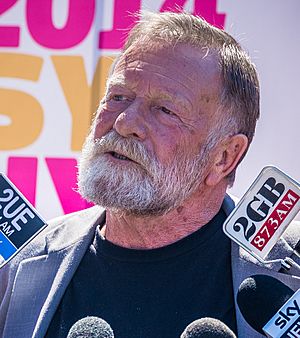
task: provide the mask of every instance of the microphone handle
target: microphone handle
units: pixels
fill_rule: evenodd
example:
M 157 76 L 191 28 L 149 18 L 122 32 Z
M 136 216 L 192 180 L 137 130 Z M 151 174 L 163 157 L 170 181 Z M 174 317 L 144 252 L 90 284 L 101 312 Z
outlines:
M 286 274 L 300 277 L 300 267 L 292 258 L 288 257 L 287 256 L 284 260 L 284 266 L 282 263 L 282 267 L 279 271 Z

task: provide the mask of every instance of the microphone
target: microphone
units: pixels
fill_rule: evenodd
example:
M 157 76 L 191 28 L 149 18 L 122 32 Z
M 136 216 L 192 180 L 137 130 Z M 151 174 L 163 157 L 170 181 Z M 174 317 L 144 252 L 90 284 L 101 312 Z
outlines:
M 181 335 L 180 338 L 218 338 L 236 338 L 236 335 L 222 322 L 220 320 L 208 317 L 206 317 L 194 321 L 188 325 L 184 331 Z
M 237 296 L 237 303 L 243 316 L 250 326 L 260 333 L 269 337 L 299 337 L 300 329 L 300 292 L 295 292 L 280 281 L 270 276 L 264 275 L 255 275 L 244 280 L 240 285 Z
M 110 325 L 104 320 L 98 317 L 92 316 L 88 316 L 81 319 L 74 323 L 69 332 L 67 338 L 114 338 L 114 334 L 112 329 Z

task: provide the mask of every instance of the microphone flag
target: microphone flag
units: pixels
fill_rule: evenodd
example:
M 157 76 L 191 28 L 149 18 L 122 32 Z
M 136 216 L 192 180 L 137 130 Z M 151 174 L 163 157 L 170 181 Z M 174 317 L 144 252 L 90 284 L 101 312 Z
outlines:
M 274 166 L 269 166 L 264 168 L 253 183 L 224 223 L 223 228 L 224 232 L 228 236 L 240 246 L 246 250 L 253 256 L 262 262 L 281 236 L 300 209 L 300 184 Z
M 40 232 L 46 227 L 46 221 L 40 216 L 36 210 L 31 204 L 16 187 L 5 175 L 0 173 L 0 269 L 11 259 Z

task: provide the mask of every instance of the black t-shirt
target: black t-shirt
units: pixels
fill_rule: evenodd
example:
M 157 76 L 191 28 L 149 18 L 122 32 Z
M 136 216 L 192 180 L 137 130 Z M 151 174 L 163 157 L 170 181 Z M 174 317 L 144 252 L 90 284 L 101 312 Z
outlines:
M 103 238 L 98 227 L 93 241 L 82 260 L 73 278 L 67 288 L 47 332 L 46 337 L 66 337 L 72 325 L 78 320 L 87 316 L 96 316 L 104 319 L 111 325 L 116 338 L 172 338 L 179 337 L 187 325 L 198 318 L 211 317 L 219 319 L 236 332 L 236 327 L 231 270 L 230 240 L 223 234 L 222 225 L 226 217 L 221 210 L 209 223 L 197 231 L 173 244 L 161 248 L 148 250 L 137 250 L 120 247 L 113 244 Z

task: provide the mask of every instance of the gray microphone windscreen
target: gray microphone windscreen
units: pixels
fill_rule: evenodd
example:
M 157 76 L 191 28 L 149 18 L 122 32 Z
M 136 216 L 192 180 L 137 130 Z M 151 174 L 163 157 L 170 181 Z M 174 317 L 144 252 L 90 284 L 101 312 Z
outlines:
M 100 318 L 92 316 L 88 316 L 88 317 L 83 318 L 78 321 L 74 323 L 69 332 L 67 338 L 114 338 L 113 330 L 112 329 L 108 323 L 104 320 Z
M 194 321 L 186 327 L 180 338 L 201 338 L 199 337 L 206 338 L 236 338 L 236 336 L 231 329 L 227 327 L 224 323 L 217 319 L 206 317 Z

